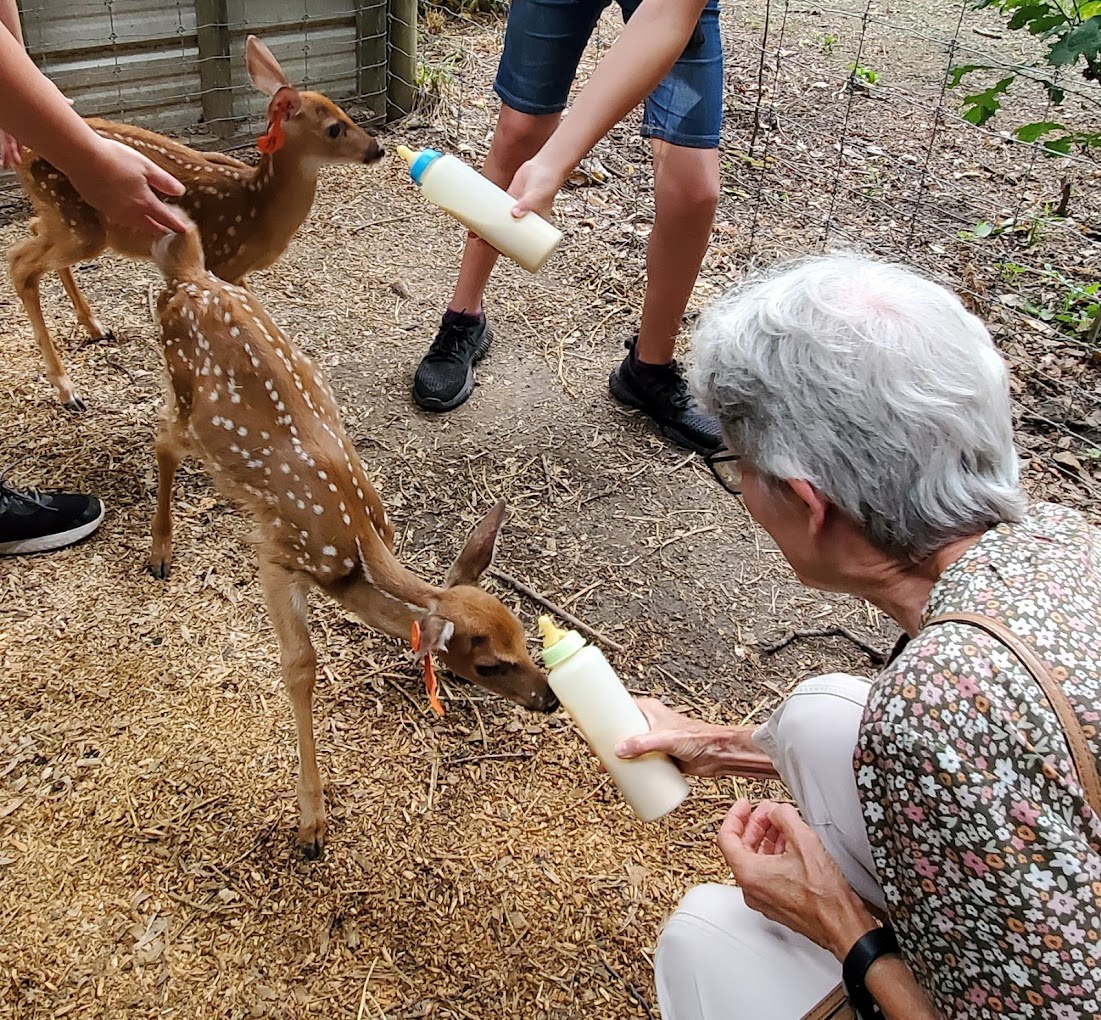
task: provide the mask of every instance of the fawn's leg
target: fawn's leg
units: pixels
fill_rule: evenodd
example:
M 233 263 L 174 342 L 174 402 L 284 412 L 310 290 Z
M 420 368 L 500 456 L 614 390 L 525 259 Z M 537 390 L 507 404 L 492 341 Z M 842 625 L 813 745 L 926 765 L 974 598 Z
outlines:
M 181 459 L 180 446 L 173 423 L 162 419 L 158 430 L 155 447 L 158 471 L 157 505 L 152 524 L 152 543 L 147 568 L 154 576 L 163 579 L 169 576 L 172 560 L 172 526 L 171 503 L 175 475 Z
M 309 635 L 307 620 L 306 583 L 294 572 L 260 557 L 260 577 L 271 618 L 280 646 L 283 679 L 291 701 L 296 725 L 299 766 L 297 792 L 300 815 L 298 843 L 305 857 L 313 861 L 321 856 L 326 830 L 324 797 L 317 763 L 312 714 L 312 698 L 316 677 L 316 654 Z
M 54 218 L 43 215 L 38 218 L 33 228 L 33 236 L 13 246 L 8 254 L 12 282 L 29 319 L 46 365 L 47 376 L 56 389 L 63 404 L 69 411 L 78 412 L 86 409 L 83 401 L 76 393 L 45 322 L 41 306 L 39 283 L 45 272 L 51 269 L 59 271 L 82 259 L 93 257 L 103 249 L 104 238 L 101 231 L 98 235 L 80 236 L 71 232 Z
M 72 304 L 78 320 L 91 339 L 113 339 L 113 333 L 105 329 L 94 314 L 75 279 L 71 266 L 58 268 L 57 273 Z

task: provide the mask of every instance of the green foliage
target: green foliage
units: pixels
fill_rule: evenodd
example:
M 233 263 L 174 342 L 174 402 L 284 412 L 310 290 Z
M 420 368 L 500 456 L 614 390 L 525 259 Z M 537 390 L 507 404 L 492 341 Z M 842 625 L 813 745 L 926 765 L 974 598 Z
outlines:
M 1089 81 L 1101 82 L 1101 0 L 974 0 L 975 8 L 992 8 L 1007 16 L 1008 29 L 1025 31 L 1050 43 L 1042 61 L 1052 68 L 1067 68 L 1082 64 L 1082 74 Z M 1082 150 L 1101 147 L 1101 132 L 1073 132 L 1054 120 L 1021 125 L 1014 130 L 1015 137 L 1027 142 L 1042 142 L 1042 152 L 1048 156 L 1064 156 L 1073 149 Z M 985 124 L 1001 110 L 1004 97 L 1018 76 L 1014 72 L 990 87 L 963 97 L 961 114 L 965 120 L 980 126 Z M 976 72 L 994 70 L 990 65 L 969 64 L 952 67 L 949 72 L 948 87 L 958 88 L 966 77 Z M 1049 81 L 1039 81 L 1054 106 L 1059 106 L 1065 98 L 1063 90 Z
M 1039 281 L 1035 289 L 1025 295 L 1021 307 L 1027 313 L 1053 326 L 1071 337 L 1089 340 L 1096 339 L 1098 321 L 1101 316 L 1101 281 L 1082 283 L 1059 272 L 1050 264 L 1045 265 L 1043 270 L 1034 270 L 1011 262 L 1002 265 L 1002 275 L 1005 280 L 1018 286 L 1023 275 L 1037 277 Z
M 852 72 L 852 80 L 865 86 L 873 86 L 877 84 L 881 76 L 878 72 L 857 63 L 851 63 L 846 65 L 846 69 Z

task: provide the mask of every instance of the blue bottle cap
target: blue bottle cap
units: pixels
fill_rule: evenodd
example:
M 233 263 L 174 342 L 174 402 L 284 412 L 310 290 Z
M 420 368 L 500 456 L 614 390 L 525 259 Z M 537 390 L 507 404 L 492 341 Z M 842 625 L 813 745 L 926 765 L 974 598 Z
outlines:
M 409 168 L 410 177 L 418 186 L 425 171 L 430 164 L 442 156 L 442 152 L 429 148 L 425 148 L 418 155 Z

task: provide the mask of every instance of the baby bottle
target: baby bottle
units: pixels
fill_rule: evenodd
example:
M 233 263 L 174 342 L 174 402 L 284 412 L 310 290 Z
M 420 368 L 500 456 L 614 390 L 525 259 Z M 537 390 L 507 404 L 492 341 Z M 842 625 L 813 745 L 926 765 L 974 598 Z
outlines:
M 652 752 L 635 759 L 625 760 L 616 755 L 615 748 L 624 738 L 649 731 L 647 720 L 601 651 L 586 642 L 577 631 L 563 631 L 556 627 L 548 616 L 541 616 L 538 623 L 544 644 L 543 661 L 548 670 L 548 683 L 601 762 L 636 815 L 644 822 L 654 821 L 676 808 L 689 793 L 688 783 L 669 757 L 659 752 Z
M 427 199 L 446 211 L 499 251 L 532 273 L 537 272 L 559 245 L 563 236 L 560 230 L 532 211 L 519 218 L 512 216 L 515 199 L 460 159 L 428 148 L 416 153 L 404 146 L 398 146 L 397 152 L 408 164 L 411 178 L 421 189 Z

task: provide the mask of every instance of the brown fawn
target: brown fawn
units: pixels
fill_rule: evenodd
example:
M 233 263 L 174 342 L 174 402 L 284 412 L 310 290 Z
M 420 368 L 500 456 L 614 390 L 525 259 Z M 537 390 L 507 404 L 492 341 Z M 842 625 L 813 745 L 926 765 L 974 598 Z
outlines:
M 246 66 L 253 85 L 269 97 L 267 134 L 260 140 L 263 155 L 256 168 L 220 154 L 204 154 L 161 135 L 132 126 L 92 118 L 88 121 L 101 136 L 132 146 L 177 178 L 187 189 L 177 201 L 198 227 L 209 269 L 224 280 L 243 285 L 248 274 L 276 263 L 309 213 L 314 199 L 319 167 L 330 163 L 372 163 L 385 154 L 373 135 L 358 126 L 323 94 L 295 90 L 269 49 L 252 35 L 246 41 Z M 93 258 L 108 248 L 129 257 L 149 259 L 150 237 L 111 225 L 81 198 L 65 176 L 31 150 L 24 150 L 19 177 L 37 215 L 30 221 L 31 237 L 13 246 L 9 253 L 12 281 L 32 325 L 50 380 L 67 410 L 84 410 L 44 321 L 39 292 L 39 280 L 49 270 L 57 271 L 81 324 L 91 338 L 110 337 L 92 311 L 69 268 L 75 263 Z
M 182 454 L 197 454 L 226 496 L 254 518 L 260 578 L 281 652 L 283 678 L 294 708 L 298 747 L 299 844 L 311 860 L 320 854 L 326 829 L 324 801 L 316 759 L 312 714 L 316 659 L 307 624 L 307 591 L 314 585 L 374 628 L 408 641 L 414 622 L 420 627 L 419 657 L 435 652 L 451 671 L 534 711 L 552 712 L 558 705 L 544 675 L 529 656 L 521 623 L 500 601 L 476 585 L 491 562 L 505 507 L 499 502 L 479 524 L 448 571 L 443 588 L 430 585 L 400 563 L 393 550 L 393 528 L 342 425 L 333 393 L 319 370 L 272 321 L 251 292 L 221 280 L 205 269 L 199 235 L 191 231 L 167 236 L 153 244 L 153 255 L 167 281 L 158 301 L 169 397 L 157 438 L 158 490 L 149 568 L 156 576 L 167 577 L 171 560 L 171 497 L 174 475 Z

